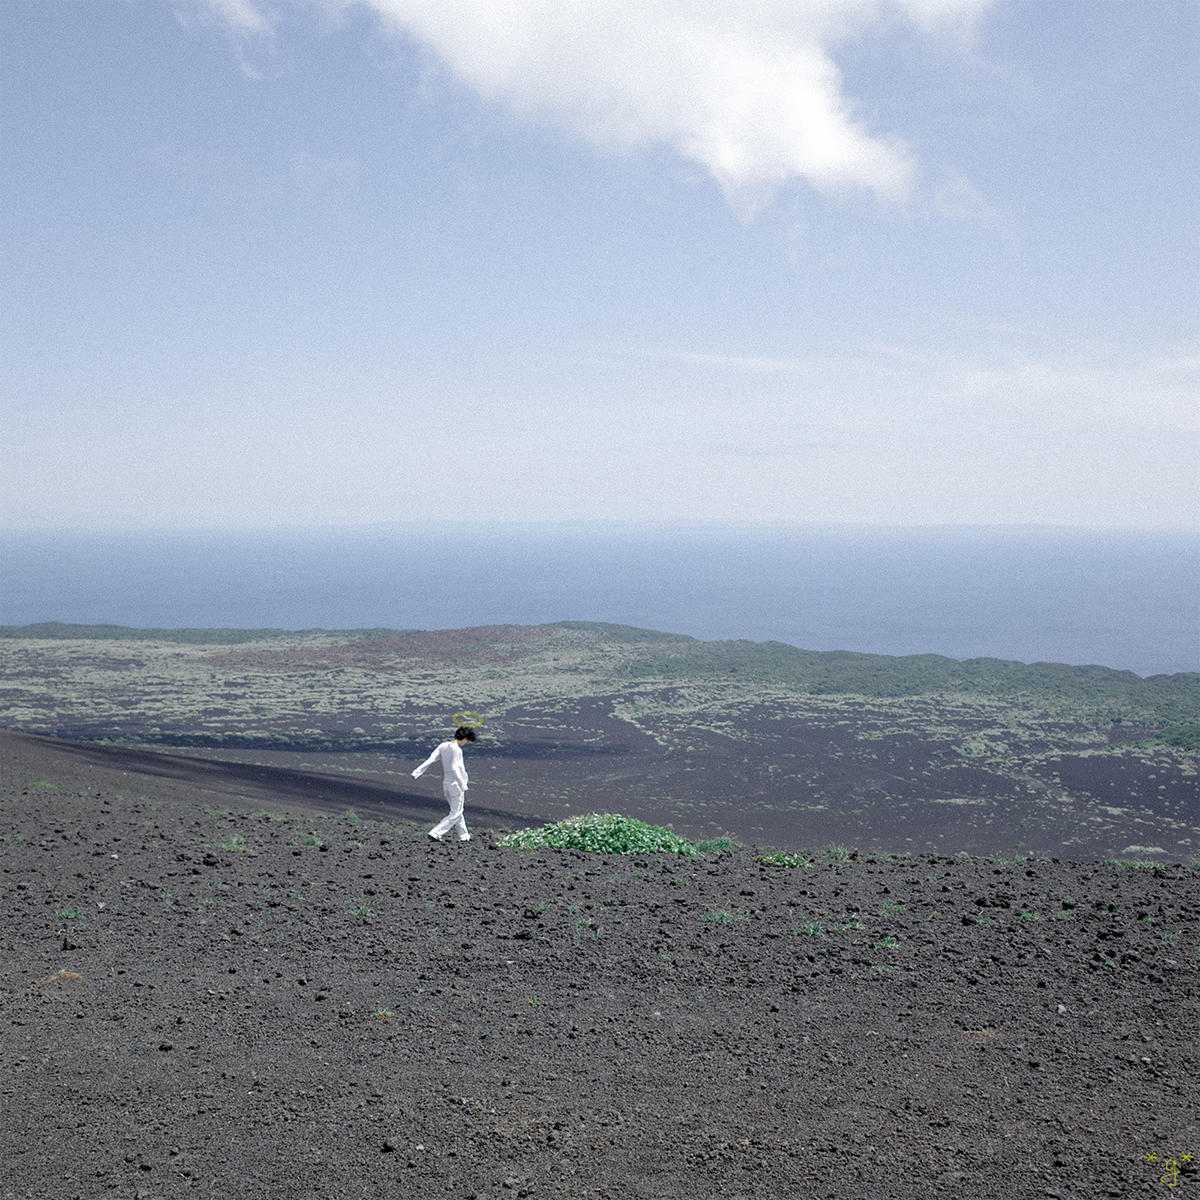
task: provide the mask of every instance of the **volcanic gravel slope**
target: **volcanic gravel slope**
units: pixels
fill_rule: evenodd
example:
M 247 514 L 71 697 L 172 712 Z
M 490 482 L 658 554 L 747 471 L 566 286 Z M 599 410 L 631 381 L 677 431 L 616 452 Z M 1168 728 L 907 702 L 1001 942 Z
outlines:
M 44 740 L 0 735 L 0 1038 L 0 1198 L 15 1200 L 90 1197 L 279 1200 L 396 1197 L 732 1198 L 1123 1197 L 1200 1195 L 1197 1036 L 1200 1025 L 1200 872 L 1183 865 L 1142 870 L 1030 860 L 815 855 L 811 867 L 766 866 L 746 847 L 703 858 L 615 857 L 499 849 L 490 830 L 464 845 L 429 843 L 423 830 L 303 807 L 263 810 L 260 799 L 214 807 L 210 780 L 107 770 Z

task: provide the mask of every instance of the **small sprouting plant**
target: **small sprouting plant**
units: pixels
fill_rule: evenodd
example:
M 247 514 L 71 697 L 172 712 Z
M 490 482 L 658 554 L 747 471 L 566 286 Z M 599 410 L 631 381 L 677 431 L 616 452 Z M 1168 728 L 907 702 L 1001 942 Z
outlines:
M 740 844 L 738 840 L 731 835 L 727 834 L 720 837 L 702 840 L 696 843 L 696 850 L 703 854 L 727 851 Z
M 247 848 L 246 840 L 242 834 L 232 833 L 225 837 L 219 845 L 220 849 L 226 852 L 244 852 Z
M 64 920 L 81 920 L 85 914 L 79 909 L 73 906 L 69 906 L 57 911 L 55 915 L 57 919 Z
M 54 791 L 58 790 L 58 785 L 54 783 L 46 781 L 39 780 L 37 781 L 32 781 L 28 786 L 39 790 Z
M 395 1019 L 395 1014 L 392 1010 L 386 1009 L 378 1009 L 373 1015 L 373 1019 L 383 1022 L 391 1021 Z
M 1040 914 L 1029 911 L 1021 911 L 1018 916 L 1019 920 L 1027 922 L 1035 922 L 1041 919 Z
M 309 833 L 303 840 L 303 845 L 315 846 L 319 846 L 323 844 L 323 840 L 319 832 L 314 830 Z
M 371 908 L 364 898 L 360 898 L 360 901 L 352 911 L 355 915 L 363 917 L 369 917 L 374 915 Z
M 1105 865 L 1131 870 L 1140 869 L 1152 869 L 1161 865 L 1153 860 L 1137 859 L 1130 859 L 1112 858 L 1103 861 Z
M 735 919 L 734 915 L 730 910 L 724 909 L 720 909 L 709 912 L 705 919 L 710 922 L 717 923 L 724 923 L 733 921 Z
M 769 866 L 786 867 L 784 868 L 812 867 L 813 859 L 798 853 L 792 853 L 781 850 L 772 850 L 757 856 L 755 860 Z
M 500 847 L 524 849 L 560 849 L 609 854 L 644 854 L 665 852 L 692 856 L 697 853 L 696 846 L 667 828 L 649 825 L 637 819 L 616 814 L 598 814 L 594 813 L 566 819 L 534 829 L 527 829 L 508 834 L 497 842 Z
M 344 816 L 346 820 L 355 823 L 361 820 L 358 814 L 352 810 L 347 810 Z
M 823 936 L 827 930 L 823 921 L 818 921 L 805 922 L 796 928 L 796 933 L 808 936 Z
M 893 936 L 889 936 L 873 943 L 873 948 L 878 949 L 893 949 L 899 946 L 899 939 Z
M 838 845 L 829 847 L 826 851 L 827 857 L 834 860 L 845 860 L 851 857 L 853 852 L 850 848 Z
M 892 901 L 888 900 L 882 905 L 881 914 L 887 916 L 902 913 L 906 910 L 906 906 L 903 902 Z M 930 915 L 937 916 L 936 912 Z

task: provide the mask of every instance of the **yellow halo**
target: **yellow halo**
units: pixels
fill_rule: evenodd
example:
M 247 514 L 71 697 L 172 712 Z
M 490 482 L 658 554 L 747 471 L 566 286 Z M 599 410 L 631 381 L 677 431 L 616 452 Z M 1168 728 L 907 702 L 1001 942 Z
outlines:
M 470 710 L 464 710 L 453 714 L 452 719 L 457 725 L 467 727 L 474 727 L 482 724 L 482 716 L 477 712 Z

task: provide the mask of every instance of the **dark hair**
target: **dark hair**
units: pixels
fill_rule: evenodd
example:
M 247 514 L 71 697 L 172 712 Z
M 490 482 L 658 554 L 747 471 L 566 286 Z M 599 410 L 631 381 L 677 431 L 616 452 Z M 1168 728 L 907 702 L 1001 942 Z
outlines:
M 464 740 L 472 742 L 476 741 L 476 735 L 474 729 L 466 726 L 461 726 L 456 730 L 455 737 L 456 740 Z

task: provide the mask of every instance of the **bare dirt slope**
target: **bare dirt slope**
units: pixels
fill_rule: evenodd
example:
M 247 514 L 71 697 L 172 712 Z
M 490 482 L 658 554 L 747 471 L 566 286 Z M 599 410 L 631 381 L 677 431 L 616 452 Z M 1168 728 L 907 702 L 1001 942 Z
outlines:
M 600 1197 L 1077 1198 L 1199 1195 L 1200 874 L 1181 865 L 1142 870 L 1030 860 L 1003 863 L 941 856 L 816 858 L 810 867 L 767 867 L 746 847 L 705 858 L 623 857 L 503 850 L 483 827 L 467 846 L 429 844 L 420 824 L 372 821 L 287 797 L 215 787 L 211 771 L 105 765 L 51 741 L 0 735 L 0 1049 L 0 1198 L 169 1198 Z

